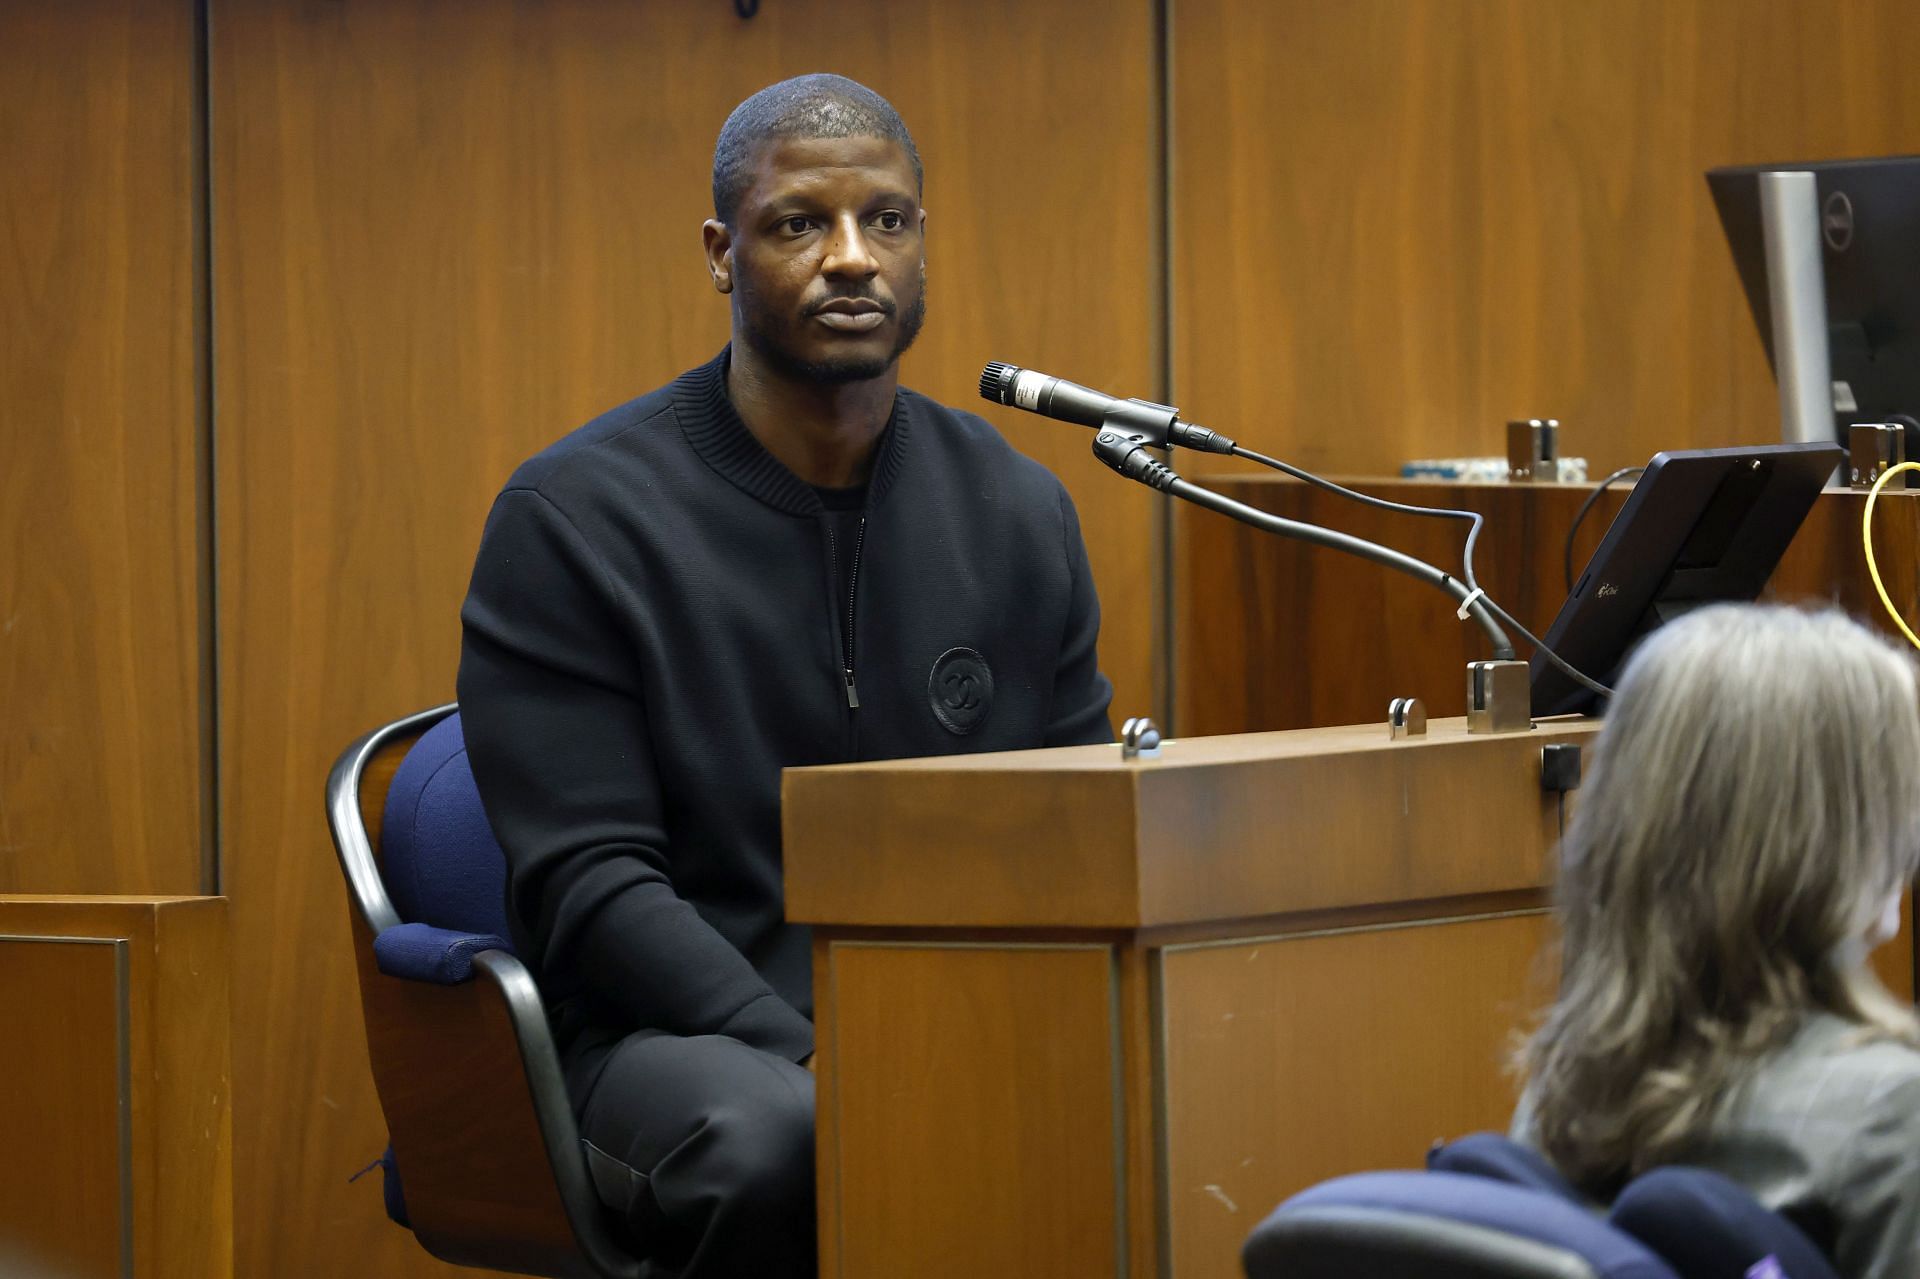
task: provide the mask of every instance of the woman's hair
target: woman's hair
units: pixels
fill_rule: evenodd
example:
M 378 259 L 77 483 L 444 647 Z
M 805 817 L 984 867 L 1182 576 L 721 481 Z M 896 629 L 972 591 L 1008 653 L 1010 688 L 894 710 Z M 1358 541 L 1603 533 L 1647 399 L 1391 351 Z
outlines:
M 1644 1168 L 1679 1158 L 1758 1059 L 1790 1038 L 1810 1011 L 1826 1010 L 1880 1036 L 1917 1041 L 1915 1017 L 1888 995 L 1864 964 L 1865 939 L 1889 899 L 1914 877 L 1920 853 L 1920 696 L 1910 658 L 1843 615 L 1758 606 L 1705 607 L 1654 633 L 1631 660 L 1619 684 L 1562 846 L 1555 900 L 1562 926 L 1561 991 L 1517 1059 L 1526 1079 L 1532 1139 L 1577 1183 L 1603 1197 Z

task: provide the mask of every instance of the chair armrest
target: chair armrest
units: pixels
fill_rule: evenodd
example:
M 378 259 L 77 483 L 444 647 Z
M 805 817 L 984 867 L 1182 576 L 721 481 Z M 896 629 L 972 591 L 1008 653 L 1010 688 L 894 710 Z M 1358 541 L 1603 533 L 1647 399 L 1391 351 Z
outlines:
M 474 955 L 487 950 L 512 951 L 511 943 L 496 935 L 464 933 L 419 923 L 403 923 L 383 929 L 374 939 L 373 948 L 378 970 L 385 975 L 440 985 L 459 985 L 472 979 Z
M 595 1194 L 538 991 L 522 963 L 506 949 L 468 949 L 470 980 L 448 985 L 391 975 L 376 968 L 375 942 L 363 934 L 357 954 L 371 1066 L 404 1187 L 405 1209 L 416 1238 L 433 1255 L 455 1264 L 524 1273 L 607 1279 L 640 1279 L 645 1270 L 613 1228 Z M 457 939 L 473 935 L 428 929 Z

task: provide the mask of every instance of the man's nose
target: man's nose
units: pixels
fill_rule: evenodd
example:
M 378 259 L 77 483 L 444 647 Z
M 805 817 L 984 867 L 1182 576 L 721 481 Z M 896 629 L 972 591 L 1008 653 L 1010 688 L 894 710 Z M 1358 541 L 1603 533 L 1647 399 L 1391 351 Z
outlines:
M 877 273 L 879 265 L 868 245 L 861 226 L 856 218 L 849 215 L 837 220 L 829 237 L 821 270 L 828 275 L 861 278 L 869 278 Z

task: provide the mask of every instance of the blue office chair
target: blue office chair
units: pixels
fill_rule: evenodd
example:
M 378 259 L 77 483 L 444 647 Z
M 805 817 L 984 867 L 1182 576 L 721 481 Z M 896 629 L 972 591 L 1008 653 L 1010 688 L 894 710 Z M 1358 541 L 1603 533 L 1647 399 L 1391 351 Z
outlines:
M 1752 1269 L 1769 1257 L 1789 1279 L 1836 1279 L 1826 1253 L 1797 1224 L 1759 1204 L 1742 1186 L 1708 1169 L 1674 1166 L 1654 1169 L 1633 1179 L 1615 1198 L 1607 1219 L 1667 1261 L 1685 1279 L 1746 1279 Z M 1471 1174 L 1541 1191 L 1578 1204 L 1585 1199 L 1541 1153 L 1495 1133 L 1481 1132 L 1436 1147 L 1428 1155 L 1428 1170 Z
M 1612 1205 L 1610 1221 L 1667 1259 L 1685 1279 L 1749 1279 L 1761 1261 L 1770 1257 L 1786 1279 L 1838 1279 L 1826 1255 L 1798 1227 L 1756 1203 L 1742 1187 L 1721 1175 L 1705 1169 L 1672 1167 L 1652 1170 L 1634 1179 Z
M 1675 1167 L 1654 1170 L 1630 1182 L 1605 1218 L 1585 1206 L 1577 1191 L 1539 1154 L 1495 1134 L 1482 1133 L 1437 1148 L 1428 1156 L 1429 1171 L 1368 1173 L 1324 1183 L 1286 1201 L 1254 1232 L 1242 1251 L 1248 1279 L 1330 1279 L 1337 1275 L 1368 1279 L 1433 1276 L 1448 1279 L 1746 1279 L 1768 1259 L 1786 1279 L 1837 1279 L 1822 1252 L 1791 1222 L 1759 1205 L 1741 1186 L 1708 1170 Z
M 1584 1197 L 1542 1153 L 1496 1133 L 1479 1132 L 1445 1143 L 1436 1143 L 1427 1156 L 1427 1171 L 1462 1173 L 1544 1191 L 1560 1199 L 1577 1204 L 1584 1203 Z
M 432 1254 L 448 1262 L 565 1279 L 638 1279 L 648 1273 L 633 1242 L 602 1207 L 594 1191 L 539 992 L 508 940 L 504 901 L 505 862 L 479 804 L 453 705 L 399 719 L 358 739 L 339 756 L 326 783 L 329 825 L 347 885 L 370 1062 L 392 1144 L 382 1160 L 388 1212 Z
M 1287 1200 L 1256 1228 L 1243 1247 L 1242 1261 L 1248 1279 L 1685 1279 L 1647 1247 L 1595 1215 L 1546 1191 L 1462 1173 L 1405 1171 L 1361 1173 L 1317 1185 Z

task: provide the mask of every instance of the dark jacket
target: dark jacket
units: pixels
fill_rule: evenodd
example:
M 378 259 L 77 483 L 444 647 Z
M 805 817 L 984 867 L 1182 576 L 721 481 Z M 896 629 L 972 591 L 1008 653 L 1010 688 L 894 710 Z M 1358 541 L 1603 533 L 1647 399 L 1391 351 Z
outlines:
M 488 816 L 509 861 L 509 909 L 519 949 L 539 977 L 561 1040 L 607 1043 L 636 1028 L 728 1035 L 797 1061 L 812 1051 L 809 937 L 783 918 L 778 796 L 782 767 L 1107 741 L 1110 685 L 1095 666 L 1098 607 L 1074 507 L 1053 475 L 1012 450 L 989 424 L 902 389 L 872 472 L 853 601 L 851 708 L 842 588 L 820 498 L 759 445 L 725 397 L 726 354 L 573 433 L 519 467 L 490 513 L 466 602 L 458 693 L 470 759 Z

